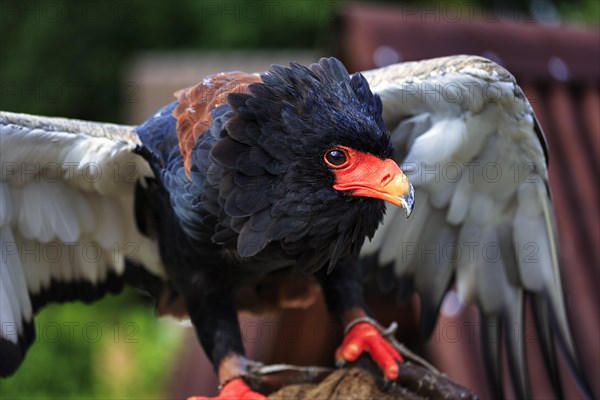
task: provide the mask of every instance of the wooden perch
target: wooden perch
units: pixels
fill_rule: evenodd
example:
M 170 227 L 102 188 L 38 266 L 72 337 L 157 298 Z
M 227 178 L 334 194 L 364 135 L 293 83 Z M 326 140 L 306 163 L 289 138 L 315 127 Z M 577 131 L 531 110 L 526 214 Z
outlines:
M 401 399 L 417 400 L 422 399 L 462 399 L 478 399 L 474 393 L 452 381 L 445 375 L 392 339 L 392 343 L 400 351 L 407 361 L 401 364 L 399 376 L 394 383 L 384 382 L 381 371 L 368 356 L 362 356 L 355 362 L 343 368 L 337 369 L 318 367 L 297 367 L 286 365 L 268 365 L 256 364 L 251 367 L 251 384 L 255 390 L 269 395 L 270 400 L 302 400 L 325 399 L 333 400 L 368 399 L 396 400 Z

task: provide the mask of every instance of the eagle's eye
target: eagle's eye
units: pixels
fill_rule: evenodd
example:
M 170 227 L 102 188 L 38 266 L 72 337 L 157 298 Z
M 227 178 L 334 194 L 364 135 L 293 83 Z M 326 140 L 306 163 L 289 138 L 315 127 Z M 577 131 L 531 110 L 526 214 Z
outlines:
M 346 167 L 349 163 L 349 158 L 348 153 L 345 149 L 341 148 L 336 148 L 327 151 L 324 156 L 324 160 L 330 167 L 335 168 L 341 168 Z

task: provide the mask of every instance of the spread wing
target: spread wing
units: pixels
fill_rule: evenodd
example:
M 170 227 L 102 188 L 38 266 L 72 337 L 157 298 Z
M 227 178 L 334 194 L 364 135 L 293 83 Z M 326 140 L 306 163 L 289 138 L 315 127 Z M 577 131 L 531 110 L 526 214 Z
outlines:
M 427 337 L 433 330 L 441 303 L 453 283 L 462 301 L 476 303 L 481 311 L 483 353 L 495 391 L 501 394 L 501 340 L 485 340 L 516 328 L 523 330 L 524 301 L 531 298 L 538 331 L 549 372 L 558 389 L 560 384 L 553 340 L 557 337 L 570 364 L 578 376 L 579 366 L 566 314 L 560 280 L 557 237 L 548 183 L 545 140 L 529 103 L 511 75 L 500 66 L 480 57 L 456 56 L 394 65 L 364 73 L 372 89 L 382 97 L 385 120 L 397 151 L 396 159 L 415 187 L 415 209 L 408 220 L 398 208 L 388 208 L 384 222 L 373 239 L 362 248 L 361 256 L 378 266 L 372 269 L 382 291 L 396 291 L 400 298 L 406 298 L 415 290 L 421 298 L 421 328 Z M 523 341 L 506 340 L 507 357 L 518 399 L 530 397 Z
M 139 139 L 130 127 L 53 118 L 47 118 L 1 112 L 0 117 L 0 156 L 1 160 L 0 197 L 1 260 L 0 273 L 0 376 L 10 375 L 18 367 L 34 337 L 32 320 L 34 312 L 46 302 L 80 299 L 90 301 L 102 296 L 106 291 L 122 288 L 122 277 L 133 263 L 144 266 L 150 273 L 161 277 L 162 271 L 156 244 L 138 232 L 134 218 L 134 190 L 139 179 L 153 175 L 145 160 L 131 151 L 139 144 Z

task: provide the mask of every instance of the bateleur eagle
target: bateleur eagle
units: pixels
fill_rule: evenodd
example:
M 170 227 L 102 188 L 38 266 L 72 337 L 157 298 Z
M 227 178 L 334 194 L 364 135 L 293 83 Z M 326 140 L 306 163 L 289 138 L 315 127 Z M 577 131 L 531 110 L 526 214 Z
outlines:
M 562 297 L 555 226 L 548 187 L 544 138 L 528 102 L 508 71 L 483 58 L 460 56 L 400 64 L 350 76 L 338 59 L 325 58 L 307 68 L 292 62 L 289 68 L 275 65 L 263 74 L 223 73 L 208 77 L 202 83 L 176 93 L 176 99 L 139 126 L 131 127 L 4 113 L 0 114 L 2 167 L 0 205 L 2 260 L 0 285 L 1 329 L 0 334 L 0 375 L 14 374 L 34 338 L 33 314 L 47 302 L 81 299 L 91 301 L 128 283 L 158 296 L 158 306 L 168 310 L 179 302 L 189 316 L 223 386 L 220 397 L 263 398 L 244 382 L 246 364 L 236 312 L 236 290 L 288 269 L 316 276 L 329 308 L 347 328 L 347 336 L 335 355 L 338 361 L 352 360 L 367 351 L 388 379 L 395 379 L 402 359 L 371 320 L 362 295 L 362 271 L 378 282 L 382 291 L 395 291 L 404 298 L 415 290 L 420 295 L 422 328 L 427 335 L 432 331 L 444 295 L 454 282 L 461 300 L 478 304 L 484 321 L 483 339 L 523 322 L 524 296 L 531 296 L 549 372 L 556 382 L 558 373 L 553 337 L 557 336 L 575 376 L 581 377 Z M 505 341 L 517 397 L 529 396 L 523 342 Z M 483 352 L 496 390 L 500 394 L 500 340 L 483 340 Z M 23 257 L 23 250 L 39 244 L 53 244 L 70 258 Z M 73 246 L 94 245 L 103 256 L 90 260 Z M 536 257 L 523 257 L 522 246 L 534 242 L 537 247 Z M 421 250 L 435 247 L 446 256 L 428 259 Z M 497 251 L 493 257 L 480 250 L 487 245 Z

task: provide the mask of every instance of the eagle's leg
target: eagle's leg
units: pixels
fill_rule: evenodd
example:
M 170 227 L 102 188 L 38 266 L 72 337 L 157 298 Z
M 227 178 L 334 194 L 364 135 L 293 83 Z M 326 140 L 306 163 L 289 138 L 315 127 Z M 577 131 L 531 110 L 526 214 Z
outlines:
M 220 385 L 220 392 L 216 399 L 264 400 L 266 397 L 252 390 L 244 380 L 244 376 L 247 371 L 247 361 L 244 352 L 239 323 L 233 298 L 224 293 L 232 293 L 226 290 L 218 290 L 209 295 L 198 290 L 186 297 L 191 320 L 195 328 L 199 339 L 207 355 L 215 368 Z M 193 396 L 187 400 L 193 400 L 210 399 L 206 397 Z
M 345 329 L 345 337 L 341 345 L 336 352 L 336 361 L 338 365 L 356 360 L 363 352 L 367 352 L 373 360 L 382 370 L 386 379 L 394 380 L 398 377 L 399 369 L 398 363 L 404 361 L 399 353 L 385 338 L 382 334 L 378 324 L 371 318 L 370 313 L 364 299 L 358 266 L 355 260 L 345 259 L 338 264 L 330 274 L 321 273 L 319 277 L 327 304 L 330 312 L 339 317 Z

